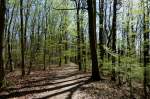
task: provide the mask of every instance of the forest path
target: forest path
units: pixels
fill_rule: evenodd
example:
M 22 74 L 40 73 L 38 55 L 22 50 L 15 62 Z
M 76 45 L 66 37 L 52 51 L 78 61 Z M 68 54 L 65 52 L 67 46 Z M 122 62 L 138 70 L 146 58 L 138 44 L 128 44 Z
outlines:
M 23 78 L 20 78 L 20 72 L 16 72 L 10 73 L 7 75 L 6 79 L 9 80 L 10 85 L 4 90 L 0 90 L 0 99 L 131 99 L 130 96 L 130 88 L 125 85 L 123 86 L 118 87 L 115 83 L 109 80 L 110 79 L 94 82 L 90 82 L 89 78 L 91 77 L 90 73 L 79 72 L 78 70 L 78 66 L 72 63 L 68 64 L 66 64 L 61 67 L 55 65 L 51 65 L 48 71 L 39 71 L 35 70 L 31 72 L 31 75 L 27 75 Z M 135 99 L 143 99 L 141 96 L 142 92 L 140 91 L 143 90 L 138 88 L 140 87 L 135 87 L 134 92 Z
M 77 91 L 80 86 L 84 85 L 89 82 L 90 75 L 78 71 L 78 66 L 72 63 L 71 63 L 67 65 L 63 65 L 62 67 L 55 66 L 51 66 L 49 71 L 35 71 L 31 73 L 31 75 L 23 77 L 25 78 L 20 78 L 20 76 L 16 73 L 9 74 L 7 79 L 11 80 L 12 84 L 13 82 L 12 86 L 8 87 L 6 91 L 0 92 L 0 99 L 79 99 L 80 96 L 79 95 Z M 87 97 L 83 98 L 85 99 Z

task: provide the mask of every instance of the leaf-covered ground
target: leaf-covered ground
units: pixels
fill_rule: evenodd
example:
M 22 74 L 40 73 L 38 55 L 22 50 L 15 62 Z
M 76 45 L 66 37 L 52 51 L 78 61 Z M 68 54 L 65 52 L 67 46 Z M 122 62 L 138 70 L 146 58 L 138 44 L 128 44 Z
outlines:
M 78 70 L 78 66 L 72 63 L 71 64 L 65 65 L 61 67 L 55 66 L 51 66 L 49 70 L 47 71 L 34 71 L 29 75 L 22 78 L 19 76 L 20 74 L 19 72 L 9 73 L 6 78 L 9 82 L 9 86 L 4 90 L 0 90 L 0 99 L 130 99 L 130 90 L 129 88 L 125 86 L 119 87 L 114 83 L 109 80 L 104 80 L 96 82 L 92 82 L 88 79 L 90 79 L 90 73 L 86 73 L 80 72 Z M 134 98 L 137 99 L 142 99 L 140 96 L 140 91 L 135 91 Z

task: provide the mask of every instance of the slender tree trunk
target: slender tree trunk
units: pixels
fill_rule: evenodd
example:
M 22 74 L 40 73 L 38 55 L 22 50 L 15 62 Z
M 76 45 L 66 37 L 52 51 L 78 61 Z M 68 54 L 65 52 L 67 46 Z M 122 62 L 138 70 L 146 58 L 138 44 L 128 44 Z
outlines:
M 4 63 L 3 58 L 3 40 L 4 36 L 3 38 L 4 34 L 5 20 L 5 8 L 6 10 L 5 5 L 5 0 L 0 0 L 0 19 L 1 17 L 0 22 L 0 88 L 1 88 L 4 82 L 5 73 L 4 68 L 4 64 L 3 61 Z
M 86 46 L 84 32 L 84 10 L 82 8 L 81 13 L 81 20 L 80 18 L 81 22 L 81 40 L 82 44 L 81 42 L 82 46 L 81 45 L 82 50 L 81 56 L 82 58 L 82 67 L 84 67 L 84 71 L 86 72 Z
M 25 15 L 25 19 L 24 32 L 24 51 L 26 51 L 27 47 L 27 29 L 29 17 L 30 12 L 31 2 L 33 0 L 27 0 L 26 4 L 27 2 L 27 7 L 26 5 L 27 9 Z
M 35 27 L 35 23 L 34 22 L 36 21 L 35 14 L 35 12 L 32 20 L 32 21 L 31 25 L 32 24 L 31 28 L 30 41 L 30 66 L 29 66 L 27 74 L 30 75 L 33 63 L 34 59 L 35 59 L 34 56 L 34 50 L 35 52 L 34 45 L 35 47 L 34 42 L 35 36 L 34 38 Z
M 107 47 L 111 48 L 112 35 L 111 26 L 111 15 L 112 9 L 111 2 L 113 2 L 109 0 L 109 13 L 108 18 L 109 16 L 108 21 L 108 26 L 109 30 L 108 28 L 108 33 L 111 33 L 107 35 Z M 108 62 L 110 59 L 110 54 L 108 52 L 107 57 L 108 55 Z M 105 13 L 107 12 L 106 10 Z M 106 22 L 105 21 L 105 23 L 106 23 Z
M 43 55 L 44 66 L 43 70 L 46 70 L 46 37 L 47 39 L 46 34 L 47 30 L 45 28 L 44 33 L 45 31 L 44 36 L 44 57 Z
M 30 75 L 32 67 L 33 61 L 33 57 L 34 59 L 33 54 L 33 48 L 34 44 L 33 46 L 34 38 L 34 24 L 33 22 L 32 31 L 32 32 L 30 36 L 30 41 L 31 39 L 30 46 L 30 65 L 28 71 L 28 73 L 26 74 Z
M 100 54 L 100 68 L 104 67 L 103 66 L 104 52 L 104 47 L 103 49 L 104 41 L 104 28 L 103 27 L 104 23 L 103 25 L 104 21 L 104 0 L 99 0 L 99 4 L 100 2 L 99 7 L 100 14 L 99 17 L 99 26 L 100 24 L 99 31 L 99 40 Z
M 46 12 L 45 17 L 45 24 L 44 24 L 43 24 L 44 33 L 44 52 L 43 50 L 44 54 L 43 59 L 44 63 L 44 67 L 43 70 L 46 70 L 46 50 L 47 42 L 46 44 L 47 36 L 47 31 L 48 21 L 47 23 L 48 19 L 47 16 L 48 18 L 47 12 Z M 44 9 L 46 10 L 47 2 L 47 0 L 45 2 Z M 43 22 L 44 23 L 44 16 L 43 17 Z M 44 26 L 45 26 L 45 27 L 44 28 Z
M 117 9 L 116 8 L 117 4 L 117 0 L 114 0 L 113 9 L 113 14 L 112 27 L 112 47 L 113 53 L 116 53 L 116 16 L 117 18 L 116 14 L 117 15 L 116 11 Z M 116 77 L 115 66 L 116 60 L 114 56 L 112 56 L 112 75 L 111 79 L 114 81 L 116 81 Z
M 80 8 L 80 0 L 79 0 L 76 5 L 77 7 L 77 36 L 78 34 L 77 39 L 77 48 L 78 54 L 77 52 L 78 59 L 79 71 L 83 70 L 82 69 L 81 62 L 81 41 L 80 28 L 80 18 L 79 14 Z
M 59 45 L 60 43 L 59 48 L 59 66 L 63 65 L 62 64 L 62 57 L 61 59 L 62 55 L 62 47 L 61 49 L 62 38 L 60 34 L 59 36 Z
M 68 49 L 68 40 L 67 42 L 68 38 L 68 35 L 66 30 L 65 32 L 65 41 L 66 39 L 65 46 L 65 51 L 69 50 Z M 68 62 L 68 57 L 69 56 L 65 55 L 65 64 L 69 63 Z
M 11 13 L 11 17 L 9 23 L 7 32 L 8 32 L 7 40 L 8 46 L 7 45 L 8 49 L 7 48 L 8 52 L 8 61 L 10 69 L 10 73 L 11 72 L 13 71 L 12 58 L 11 47 L 10 36 L 11 36 L 10 32 L 10 28 L 12 24 L 13 17 L 14 13 L 15 5 L 14 3 L 13 9 Z
M 149 32 L 144 32 L 148 30 L 149 30 L 149 21 L 146 21 L 146 18 L 149 17 L 148 0 L 146 5 L 147 9 L 146 11 L 146 9 L 143 11 L 145 11 L 143 16 L 143 20 L 144 24 L 143 22 L 143 27 L 144 33 L 143 31 L 144 45 L 144 51 L 143 49 L 144 58 L 143 62 L 145 63 L 143 63 L 144 67 L 144 91 L 145 97 L 143 98 L 148 99 L 150 98 L 150 96 L 147 89 L 148 89 L 148 77 L 149 79 L 148 73 L 148 71 L 149 67 L 148 69 L 149 59 L 149 47 L 150 49 L 149 42 Z M 146 7 L 142 7 L 144 8 Z
M 21 34 L 21 52 L 22 66 L 22 76 L 26 75 L 25 74 L 25 70 L 24 57 L 24 35 L 23 22 L 23 0 L 20 0 L 20 13 L 21 27 L 21 32 L 20 30 Z

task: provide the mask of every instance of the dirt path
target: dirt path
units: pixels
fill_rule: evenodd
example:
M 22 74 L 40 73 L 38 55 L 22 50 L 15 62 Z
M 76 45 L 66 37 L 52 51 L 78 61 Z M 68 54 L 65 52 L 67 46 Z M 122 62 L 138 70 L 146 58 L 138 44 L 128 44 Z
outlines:
M 20 73 L 17 72 L 8 74 L 6 78 L 8 79 L 10 84 L 7 88 L 8 89 L 0 91 L 0 99 L 132 99 L 131 98 L 130 96 L 130 89 L 127 85 L 119 87 L 115 83 L 109 80 L 109 79 L 96 82 L 90 82 L 89 77 L 90 79 L 90 74 L 81 72 L 78 71 L 78 66 L 72 63 L 71 64 L 65 65 L 61 67 L 55 66 L 51 66 L 50 70 L 46 71 L 33 71 L 30 75 L 23 77 L 25 78 L 20 78 Z M 140 96 L 142 96 L 141 91 L 143 89 L 136 89 L 140 87 L 135 87 L 134 92 L 134 98 L 132 98 L 133 99 L 144 99 Z
M 75 96 L 74 94 L 77 89 L 81 86 L 89 82 L 89 80 L 88 80 L 90 76 L 89 74 L 85 74 L 81 72 L 78 72 L 78 66 L 72 63 L 71 64 L 60 67 L 56 67 L 56 66 L 50 68 L 50 70 L 45 72 L 37 71 L 32 72 L 30 76 L 27 76 L 22 79 L 17 75 L 13 74 L 9 74 L 8 77 L 9 81 L 11 79 L 13 83 L 13 86 L 7 88 L 7 90 L 3 92 L 1 92 L 0 97 L 0 99 L 39 99 L 77 99 L 77 93 Z

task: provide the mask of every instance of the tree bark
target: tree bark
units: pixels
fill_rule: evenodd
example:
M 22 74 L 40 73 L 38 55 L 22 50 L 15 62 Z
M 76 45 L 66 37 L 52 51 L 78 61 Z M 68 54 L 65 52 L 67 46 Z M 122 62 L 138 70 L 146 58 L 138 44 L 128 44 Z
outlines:
M 113 53 L 116 53 L 116 16 L 117 18 L 116 13 L 117 15 L 116 11 L 117 9 L 116 8 L 117 4 L 117 0 L 114 0 L 113 9 L 113 14 L 112 27 L 112 47 Z M 116 81 L 116 77 L 115 66 L 116 60 L 114 56 L 112 56 L 112 75 L 111 79 L 114 81 Z
M 10 28 L 12 24 L 13 17 L 14 13 L 15 5 L 14 3 L 13 9 L 11 13 L 11 17 L 9 23 L 7 32 L 8 32 L 7 40 L 8 46 L 7 45 L 8 49 L 7 48 L 8 52 L 8 62 L 6 63 L 8 63 L 10 68 L 10 72 L 14 71 L 13 70 L 12 59 L 11 47 L 10 36 L 11 36 L 10 32 Z
M 3 86 L 5 73 L 4 68 L 4 64 L 3 61 L 4 63 L 3 58 L 3 40 L 4 36 L 3 38 L 4 34 L 5 20 L 5 11 L 6 9 L 5 4 L 5 0 L 0 0 L 0 19 L 1 17 L 0 22 L 0 88 Z
M 80 18 L 79 14 L 80 8 L 80 0 L 77 2 L 76 0 L 77 14 L 77 52 L 78 50 L 77 55 L 78 59 L 79 71 L 83 70 L 82 69 L 81 62 L 82 61 L 81 58 L 81 40 L 80 27 Z
M 99 12 L 100 10 L 99 19 L 99 26 L 100 24 L 99 29 L 99 40 L 100 54 L 100 68 L 103 67 L 103 63 L 104 51 L 103 44 L 104 46 L 104 28 L 103 27 L 104 23 L 103 25 L 104 21 L 104 0 L 99 0 L 99 4 L 100 2 L 99 7 Z
M 144 48 L 143 52 L 144 56 L 144 61 L 143 59 L 144 64 L 143 62 L 144 68 L 144 82 L 143 80 L 144 86 L 144 92 L 145 96 L 144 97 L 145 99 L 149 99 L 150 97 L 150 96 L 147 89 L 148 89 L 148 77 L 149 79 L 148 72 L 149 67 L 148 69 L 149 59 L 149 47 L 150 49 L 149 42 L 149 32 L 146 31 L 149 30 L 149 21 L 147 20 L 146 22 L 146 18 L 149 17 L 148 0 L 146 6 L 147 9 L 148 10 L 144 9 L 146 10 L 143 10 L 147 12 L 144 12 L 143 19 L 143 31 L 144 29 L 143 33 L 144 43 L 144 47 L 142 48 Z M 143 8 L 145 8 L 144 5 Z
M 89 19 L 88 17 L 89 21 L 89 32 L 90 46 L 91 55 L 92 63 L 92 74 L 91 79 L 95 81 L 97 81 L 101 79 L 101 75 L 99 73 L 98 62 L 97 57 L 96 42 L 96 0 L 89 0 L 87 1 L 88 5 L 88 13 Z
M 24 57 L 24 35 L 23 22 L 23 0 L 20 0 L 20 15 L 21 27 L 21 31 L 20 29 L 21 35 L 21 52 L 22 66 L 22 76 L 26 75 L 25 74 L 25 70 Z

